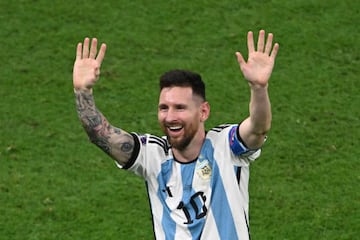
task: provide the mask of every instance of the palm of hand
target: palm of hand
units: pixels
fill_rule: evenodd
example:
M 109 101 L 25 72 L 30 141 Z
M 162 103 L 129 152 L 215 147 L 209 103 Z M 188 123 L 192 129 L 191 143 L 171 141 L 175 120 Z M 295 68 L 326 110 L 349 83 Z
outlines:
M 267 84 L 273 69 L 274 64 L 274 60 L 267 55 L 267 54 L 260 52 L 255 52 L 251 54 L 250 53 L 247 63 L 240 66 L 241 70 L 242 71 L 245 78 L 252 84 L 260 85 L 262 86 Z
M 248 45 L 249 55 L 247 63 L 240 52 L 236 53 L 240 68 L 244 76 L 249 83 L 253 85 L 263 86 L 267 86 L 270 77 L 273 69 L 275 60 L 278 50 L 279 46 L 276 42 L 273 47 L 272 43 L 273 35 L 270 33 L 267 38 L 267 40 L 265 43 L 265 30 L 260 30 L 259 35 L 257 46 L 257 49 L 255 49 L 253 37 L 253 33 L 251 32 L 248 33 Z
M 80 59 L 76 60 L 74 64 L 73 77 L 73 83 L 75 88 L 91 88 L 99 78 L 99 69 L 100 67 L 98 62 L 94 59 L 87 58 L 85 59 Z
M 97 39 L 93 38 L 90 45 L 90 38 L 85 38 L 83 44 L 78 42 L 76 53 L 76 59 L 74 64 L 73 73 L 73 84 L 75 89 L 91 89 L 95 83 L 99 79 L 100 71 L 100 67 L 104 58 L 106 49 L 106 44 L 102 43 L 99 52 L 97 50 Z

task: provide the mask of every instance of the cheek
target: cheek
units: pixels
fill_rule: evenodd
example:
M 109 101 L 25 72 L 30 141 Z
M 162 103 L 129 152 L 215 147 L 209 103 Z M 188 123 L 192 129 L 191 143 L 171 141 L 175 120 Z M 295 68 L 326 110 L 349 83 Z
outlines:
M 159 126 L 163 128 L 164 124 L 164 120 L 159 117 L 158 118 L 158 124 L 161 125 Z
M 162 122 L 164 118 L 164 114 L 159 111 L 157 117 L 158 115 L 158 121 L 161 122 Z
M 191 126 L 193 128 L 199 126 L 199 125 L 201 121 L 201 116 L 195 113 L 195 115 L 189 116 L 187 118 L 186 122 L 188 123 L 187 125 Z

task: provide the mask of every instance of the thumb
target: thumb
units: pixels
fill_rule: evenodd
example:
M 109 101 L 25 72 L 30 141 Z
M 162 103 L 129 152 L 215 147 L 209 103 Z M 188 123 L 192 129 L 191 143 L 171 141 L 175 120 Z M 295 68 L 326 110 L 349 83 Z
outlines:
M 240 66 L 246 63 L 241 53 L 240 52 L 236 52 L 235 54 L 237 58 L 237 60 L 240 65 Z

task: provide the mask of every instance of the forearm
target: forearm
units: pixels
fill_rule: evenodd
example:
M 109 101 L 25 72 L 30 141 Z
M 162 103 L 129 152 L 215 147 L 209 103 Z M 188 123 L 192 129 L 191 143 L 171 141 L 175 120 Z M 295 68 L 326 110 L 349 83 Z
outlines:
M 93 96 L 91 90 L 75 90 L 76 102 L 76 107 L 79 118 L 82 124 L 92 143 L 93 143 L 116 160 L 123 166 L 130 158 L 133 150 L 134 141 L 131 135 L 124 131 L 118 128 L 111 126 L 107 120 L 100 111 L 96 108 Z
M 268 92 L 268 86 L 250 86 L 251 92 L 251 97 L 249 106 L 250 118 L 249 116 L 251 129 L 250 130 L 253 134 L 258 135 L 265 135 L 270 130 L 272 117 L 271 110 L 271 106 L 269 97 Z
M 261 147 L 264 142 L 267 133 L 270 129 L 271 125 L 271 117 L 272 119 L 270 102 L 267 89 L 267 86 L 262 87 L 258 86 L 250 86 L 251 90 L 251 94 L 249 108 L 249 117 L 242 121 L 239 128 L 239 133 L 242 139 L 249 149 L 257 149 Z

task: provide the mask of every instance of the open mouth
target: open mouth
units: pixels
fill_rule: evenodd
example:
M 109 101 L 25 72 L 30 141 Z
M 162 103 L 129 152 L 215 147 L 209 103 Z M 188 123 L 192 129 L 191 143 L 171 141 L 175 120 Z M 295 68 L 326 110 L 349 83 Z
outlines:
M 169 126 L 167 127 L 170 131 L 174 132 L 178 132 L 182 130 L 183 128 L 183 126 Z

